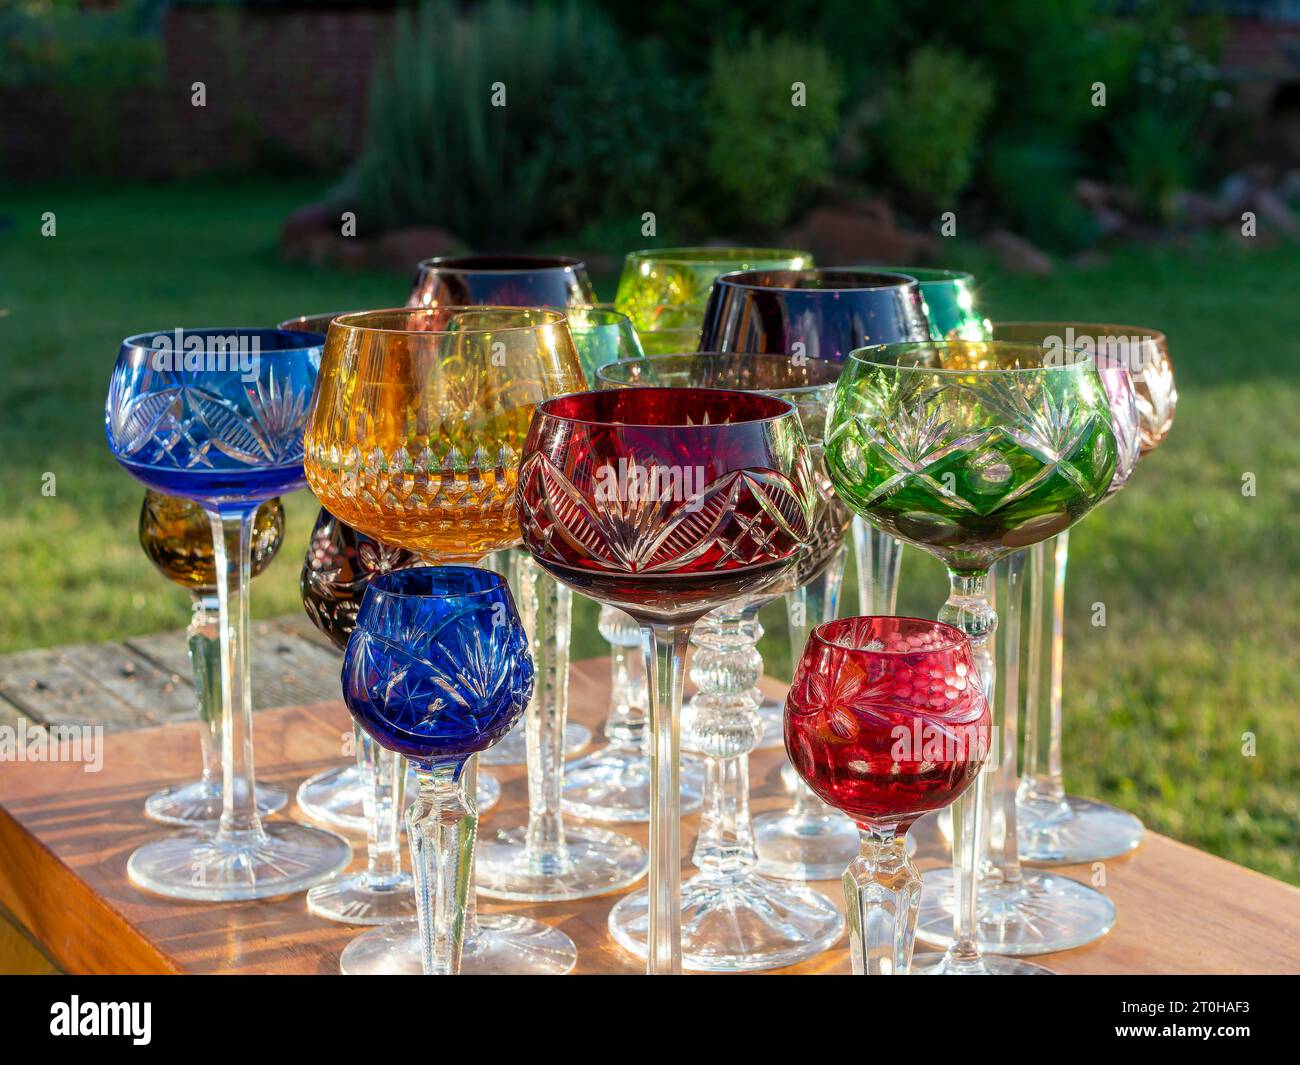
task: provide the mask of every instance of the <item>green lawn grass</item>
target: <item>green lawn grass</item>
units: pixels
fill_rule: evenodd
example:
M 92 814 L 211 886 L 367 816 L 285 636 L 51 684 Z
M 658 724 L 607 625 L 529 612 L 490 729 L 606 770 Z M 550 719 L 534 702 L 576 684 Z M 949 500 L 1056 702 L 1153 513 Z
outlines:
M 978 296 L 991 317 L 1087 318 L 1162 327 L 1169 337 L 1181 391 L 1176 424 L 1167 444 L 1143 462 L 1128 489 L 1074 531 L 1069 585 L 1066 746 L 1068 787 L 1127 806 L 1154 829 L 1300 884 L 1300 700 L 1300 298 L 1300 256 L 1293 247 L 1247 250 L 1209 240 L 1182 250 L 1131 250 L 1101 268 L 1062 268 L 1048 280 L 1000 276 L 970 252 L 953 252 L 979 272 Z M 276 230 L 285 213 L 320 192 L 306 183 L 225 183 L 126 188 L 92 194 L 70 188 L 0 190 L 0 542 L 5 545 L 6 607 L 0 614 L 0 651 L 123 637 L 185 624 L 188 598 L 153 572 L 134 539 L 142 490 L 116 467 L 103 442 L 104 387 L 122 336 L 177 325 L 268 324 L 297 313 L 402 303 L 407 275 L 339 274 L 277 260 Z M 284 556 L 257 582 L 252 610 L 257 617 L 296 611 L 297 572 L 316 504 L 303 491 L 287 501 L 289 520 Z M 947 593 L 942 571 L 919 551 L 906 552 L 900 610 L 932 617 Z M 768 610 L 767 665 L 778 676 L 790 666 L 779 610 Z M 600 653 L 593 624 L 575 624 L 575 655 Z M 41 215 L 55 211 L 57 236 L 41 237 Z M 1096 602 L 1106 604 L 1106 627 L 1090 625 Z M 1256 495 L 1242 495 L 1242 477 L 1255 474 Z M 1242 754 L 1246 733 L 1254 736 L 1255 754 Z M 47 473 L 54 475 L 54 495 L 41 492 Z M 628 246 L 641 239 L 629 224 Z M 607 295 L 613 278 L 597 278 Z

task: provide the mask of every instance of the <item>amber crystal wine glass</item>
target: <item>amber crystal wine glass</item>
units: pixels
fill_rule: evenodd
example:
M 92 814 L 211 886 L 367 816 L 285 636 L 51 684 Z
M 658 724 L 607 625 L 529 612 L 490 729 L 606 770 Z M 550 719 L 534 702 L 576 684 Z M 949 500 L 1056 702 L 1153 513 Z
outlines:
M 841 936 L 842 923 L 833 903 L 801 884 L 784 884 L 761 875 L 749 809 L 748 758 L 762 734 L 760 678 L 764 667 L 757 643 L 762 631 L 757 619 L 759 609 L 782 588 L 720 606 L 696 624 L 692 638 L 695 649 L 690 672 L 698 691 L 683 711 L 683 733 L 689 729 L 695 752 L 704 756 L 707 771 L 702 816 L 693 861 L 700 872 L 682 887 L 682 943 L 684 968 L 734 972 L 779 967 L 819 954 Z M 772 355 L 698 353 L 647 357 L 610 364 L 598 372 L 599 387 L 730 388 L 773 396 L 794 403 L 809 441 L 815 488 L 811 536 L 790 583 L 798 588 L 821 573 L 842 551 L 850 514 L 836 498 L 822 465 L 820 444 L 826 409 L 840 374 L 837 364 Z M 621 945 L 644 956 L 648 935 L 648 894 L 640 890 L 619 904 L 620 920 L 610 926 Z
M 811 459 L 797 411 L 790 402 L 757 393 L 693 388 L 630 388 L 551 399 L 538 407 L 524 450 L 518 504 L 524 543 L 542 568 L 584 595 L 627 612 L 641 624 L 650 688 L 652 806 L 647 971 L 668 974 L 682 969 L 680 866 L 679 724 L 684 658 L 692 626 L 718 605 L 778 589 L 793 573 L 810 540 L 816 490 Z M 616 906 L 609 919 L 617 939 L 623 915 Z
M 166 787 L 151 795 L 145 802 L 145 815 L 162 824 L 186 826 L 217 821 L 221 815 L 222 739 L 223 735 L 220 645 L 218 637 L 219 609 L 211 522 L 198 504 L 182 497 L 167 495 L 148 489 L 145 494 L 139 521 L 139 541 L 147 556 L 163 576 L 191 592 L 192 613 L 186 636 L 200 726 L 201 775 L 198 781 Z M 259 506 L 252 535 L 250 578 L 262 573 L 278 553 L 284 537 L 285 511 L 277 497 Z M 257 781 L 255 799 L 259 815 L 265 817 L 285 807 L 288 797 L 282 789 Z
M 938 557 L 949 568 L 950 596 L 939 617 L 968 636 L 984 693 L 994 711 L 1018 705 L 1014 674 L 1007 675 L 1007 693 L 995 704 L 991 642 L 998 618 L 990 601 L 989 570 L 1001 557 L 1062 532 L 1101 501 L 1115 473 L 1117 448 L 1107 394 L 1094 360 L 1086 353 L 1031 344 L 951 341 L 871 347 L 852 354 L 839 383 L 828 422 L 825 453 L 828 471 L 841 498 L 875 526 Z M 946 953 L 932 968 L 942 973 L 1043 972 L 1042 968 L 1008 958 L 984 958 L 980 951 L 975 890 L 990 797 L 983 773 L 973 790 L 953 807 L 952 933 Z M 1018 620 L 1008 628 L 1009 639 L 1018 634 Z
M 1138 847 L 1144 831 L 1140 820 L 1128 812 L 1094 800 L 1067 795 L 1063 784 L 1062 725 L 1065 601 L 1064 591 L 1069 549 L 1069 530 L 1030 549 L 1027 677 L 1025 699 L 1024 771 L 1020 779 L 1016 812 L 1020 857 L 1027 862 L 1047 864 L 1093 863 L 1126 853 Z M 1049 322 L 995 322 L 994 338 L 1054 344 L 1093 352 L 1109 387 L 1121 457 L 1108 496 L 1125 486 L 1139 455 L 1153 451 L 1166 436 L 1172 424 L 1177 397 L 1165 336 L 1149 328 L 1107 323 Z
M 596 295 L 583 260 L 566 256 L 500 254 L 439 256 L 419 262 L 407 301 L 407 307 L 499 306 L 568 309 L 594 307 Z M 553 760 L 528 762 L 527 726 L 522 719 L 512 732 L 474 758 L 473 773 L 479 764 L 491 766 L 528 763 L 535 772 L 549 773 L 554 770 Z M 567 753 L 589 745 L 592 735 L 585 725 L 567 720 L 567 684 L 548 684 L 543 680 L 541 690 L 552 693 L 564 704 L 559 708 L 565 719 L 563 747 Z M 598 330 L 581 335 L 571 327 L 570 331 L 581 363 L 606 334 Z M 518 571 L 519 558 L 501 559 L 499 565 L 509 580 L 530 576 L 527 570 Z M 567 660 L 567 644 L 558 658 L 551 656 L 546 660 L 552 668 Z M 550 780 L 538 784 L 540 792 L 550 792 Z
M 442 307 L 380 311 L 341 316 L 331 324 L 306 441 L 306 477 L 319 499 L 338 518 L 381 543 L 403 548 L 432 563 L 476 562 L 520 539 L 515 497 L 519 458 L 534 407 L 542 400 L 583 387 L 580 366 L 562 312 L 535 308 L 489 307 Z M 563 972 L 572 967 L 576 956 L 571 941 L 557 930 L 531 919 L 506 915 L 477 918 L 471 898 L 463 964 L 465 972 Z M 419 960 L 418 931 L 407 923 L 370 931 L 350 945 L 342 960 L 345 972 L 400 971 Z M 538 662 L 530 740 L 544 758 L 562 758 L 562 720 L 553 688 L 564 678 L 550 654 Z M 535 583 L 529 590 L 552 619 L 563 610 L 563 596 Z M 472 802 L 476 759 L 470 759 L 460 778 Z M 552 840 L 565 843 L 555 796 Z

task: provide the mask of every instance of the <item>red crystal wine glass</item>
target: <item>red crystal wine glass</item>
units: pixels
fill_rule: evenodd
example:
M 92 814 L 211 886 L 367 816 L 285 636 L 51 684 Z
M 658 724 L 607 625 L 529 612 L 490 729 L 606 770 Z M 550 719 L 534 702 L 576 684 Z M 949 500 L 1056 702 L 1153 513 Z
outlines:
M 649 973 L 679 972 L 681 968 L 679 794 L 679 721 L 685 652 L 692 625 L 711 610 L 734 599 L 779 589 L 796 567 L 810 539 L 816 489 L 809 450 L 796 409 L 788 401 L 760 394 L 696 388 L 636 388 L 563 396 L 537 406 L 524 447 L 516 498 L 524 546 L 553 577 L 599 602 L 627 611 L 640 625 L 650 681 L 651 773 L 652 778 Z
M 854 973 L 859 974 L 906 974 L 910 967 L 922 889 L 921 876 L 906 854 L 904 835 L 920 815 L 949 806 L 973 784 L 988 753 L 990 714 L 966 635 L 944 623 L 904 617 L 851 617 L 823 624 L 813 631 L 797 666 L 786 703 L 784 723 L 787 752 L 797 772 L 821 800 L 847 814 L 859 827 L 862 849 L 842 876 Z

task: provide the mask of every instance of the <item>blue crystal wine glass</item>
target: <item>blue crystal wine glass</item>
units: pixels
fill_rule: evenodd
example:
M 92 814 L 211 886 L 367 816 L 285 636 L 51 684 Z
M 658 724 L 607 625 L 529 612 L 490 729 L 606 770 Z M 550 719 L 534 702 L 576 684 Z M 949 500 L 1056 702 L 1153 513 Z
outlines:
M 407 835 L 416 883 L 418 933 L 412 928 L 406 949 L 395 959 L 392 934 L 366 934 L 350 944 L 342 959 L 344 971 L 357 971 L 358 955 L 373 950 L 397 967 L 401 956 L 417 949 L 425 975 L 451 975 L 459 973 L 478 819 L 474 797 L 464 788 L 468 758 L 498 742 L 522 716 L 532 694 L 534 671 L 527 637 L 505 579 L 491 571 L 463 566 L 414 567 L 378 575 L 369 584 L 343 658 L 343 698 L 360 728 L 378 744 L 412 762 L 421 790 L 406 814 Z
M 174 330 L 136 335 L 123 341 L 110 381 L 105 414 L 106 435 L 115 459 L 134 477 L 151 489 L 193 500 L 203 507 L 213 525 L 223 679 L 223 807 L 217 829 L 200 828 L 171 835 L 142 846 L 129 857 L 128 874 L 137 887 L 171 897 L 208 901 L 261 898 L 306 890 L 343 868 L 351 858 L 348 842 L 333 833 L 288 821 L 261 823 L 254 801 L 248 598 L 254 518 L 260 502 L 305 486 L 302 438 L 324 339 L 320 334 L 234 328 Z

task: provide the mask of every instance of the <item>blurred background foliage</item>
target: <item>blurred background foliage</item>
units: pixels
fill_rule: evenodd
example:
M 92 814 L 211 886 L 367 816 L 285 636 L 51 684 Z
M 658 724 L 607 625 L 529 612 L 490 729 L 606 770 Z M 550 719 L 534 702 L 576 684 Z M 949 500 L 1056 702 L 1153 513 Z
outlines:
M 1003 0 L 993 16 L 985 5 L 946 3 L 904 7 L 881 0 L 795 0 L 724 6 L 701 0 L 491 2 L 457 14 L 448 3 L 434 0 L 402 16 L 389 64 L 375 82 L 366 149 L 337 192 L 340 200 L 387 225 L 434 223 L 479 246 L 552 236 L 654 204 L 673 203 L 681 235 L 756 238 L 777 233 L 822 194 L 881 194 L 914 225 L 933 228 L 938 213 L 967 205 L 1049 247 L 1073 251 L 1097 235 L 1072 189 L 1080 176 L 1128 180 L 1148 216 L 1165 218 L 1174 193 L 1218 176 L 1206 170 L 1219 132 L 1212 118 L 1226 101 L 1212 60 L 1216 39 L 1214 19 L 1193 19 L 1197 41 L 1187 37 L 1186 4 L 1173 0 L 1130 3 L 1121 18 L 1093 0 Z M 484 80 L 492 71 L 509 80 L 510 106 L 483 107 Z M 805 107 L 789 106 L 795 82 L 806 85 Z M 1106 106 L 1094 106 L 1090 82 L 1105 83 Z
M 162 0 L 127 0 L 115 8 L 85 10 L 79 0 L 0 0 L 0 86 L 38 85 L 52 88 L 86 86 L 109 91 L 121 87 L 151 83 L 157 76 L 161 65 L 161 47 L 156 33 Z
M 671 203 L 677 237 L 755 240 L 774 236 L 820 200 L 875 195 L 889 202 L 914 228 L 933 229 L 941 212 L 962 209 L 1053 250 L 1074 251 L 1097 237 L 1096 227 L 1073 193 L 1079 177 L 1122 181 L 1132 190 L 1138 214 L 1157 223 L 1170 220 L 1178 193 L 1214 181 L 1229 99 L 1215 64 L 1224 20 L 1190 13 L 1187 0 L 1001 0 L 995 7 L 947 0 L 917 6 L 885 0 L 757 0 L 739 6 L 694 0 L 502 0 L 466 5 L 444 0 L 204 0 L 172 4 L 251 10 L 396 9 L 397 24 L 376 60 L 363 148 L 334 186 L 333 204 L 355 210 L 367 231 L 435 224 L 480 249 L 548 240 Z M 139 121 L 130 109 L 111 106 L 113 93 L 156 80 L 160 69 L 158 26 L 168 0 L 105 0 L 102 9 L 79 0 L 0 0 L 0 87 L 45 86 L 68 95 L 71 114 L 93 109 L 93 125 L 108 138 L 114 121 Z M 491 83 L 506 82 L 508 106 L 487 106 Z M 1106 106 L 1095 106 L 1088 83 L 1105 84 Z M 337 167 L 337 153 L 322 153 L 306 164 Z M 795 82 L 806 86 L 803 107 L 790 107 Z

